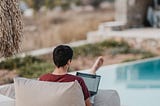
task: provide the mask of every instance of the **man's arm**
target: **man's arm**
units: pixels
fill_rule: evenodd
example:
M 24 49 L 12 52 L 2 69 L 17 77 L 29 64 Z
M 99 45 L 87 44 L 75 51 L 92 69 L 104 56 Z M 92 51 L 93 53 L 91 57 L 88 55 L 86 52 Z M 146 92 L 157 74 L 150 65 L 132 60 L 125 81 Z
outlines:
M 89 98 L 88 97 L 85 101 L 86 106 L 92 106 L 92 105 Z

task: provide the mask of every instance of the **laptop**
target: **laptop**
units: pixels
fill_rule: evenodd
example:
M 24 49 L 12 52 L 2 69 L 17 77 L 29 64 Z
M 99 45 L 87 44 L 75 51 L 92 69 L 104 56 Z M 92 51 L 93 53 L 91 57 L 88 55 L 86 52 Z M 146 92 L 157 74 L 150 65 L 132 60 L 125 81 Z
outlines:
M 80 77 L 84 80 L 87 87 L 90 93 L 90 97 L 91 97 L 97 94 L 100 81 L 101 77 L 102 76 L 90 74 L 77 72 L 76 75 Z

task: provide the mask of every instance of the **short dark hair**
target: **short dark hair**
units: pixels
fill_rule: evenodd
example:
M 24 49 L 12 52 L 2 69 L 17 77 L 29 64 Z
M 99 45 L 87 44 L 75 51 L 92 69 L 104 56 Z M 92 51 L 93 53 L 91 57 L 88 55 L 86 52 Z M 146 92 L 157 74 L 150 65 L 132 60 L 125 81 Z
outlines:
M 53 51 L 53 61 L 54 63 L 58 68 L 66 65 L 69 59 L 70 60 L 71 60 L 73 56 L 73 52 L 72 48 L 66 45 L 60 45 L 56 47 Z

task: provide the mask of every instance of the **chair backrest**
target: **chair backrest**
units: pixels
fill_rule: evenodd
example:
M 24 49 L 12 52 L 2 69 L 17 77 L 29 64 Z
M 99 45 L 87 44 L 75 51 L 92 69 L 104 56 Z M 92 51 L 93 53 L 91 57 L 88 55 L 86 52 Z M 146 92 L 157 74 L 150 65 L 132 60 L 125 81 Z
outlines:
M 16 106 L 85 106 L 85 103 L 83 93 L 81 87 L 78 82 L 79 81 L 69 82 L 64 82 L 58 83 L 60 82 L 54 82 L 40 81 L 31 79 L 23 78 L 15 78 L 14 81 L 15 88 Z

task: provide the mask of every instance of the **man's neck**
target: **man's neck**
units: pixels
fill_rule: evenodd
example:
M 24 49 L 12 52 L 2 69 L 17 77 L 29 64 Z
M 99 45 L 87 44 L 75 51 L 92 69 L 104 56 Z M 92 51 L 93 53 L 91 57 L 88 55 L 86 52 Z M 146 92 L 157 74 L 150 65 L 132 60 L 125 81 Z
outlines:
M 56 67 L 54 71 L 53 70 L 52 74 L 59 75 L 63 75 L 67 74 L 68 68 L 66 67 L 62 67 L 58 68 Z

